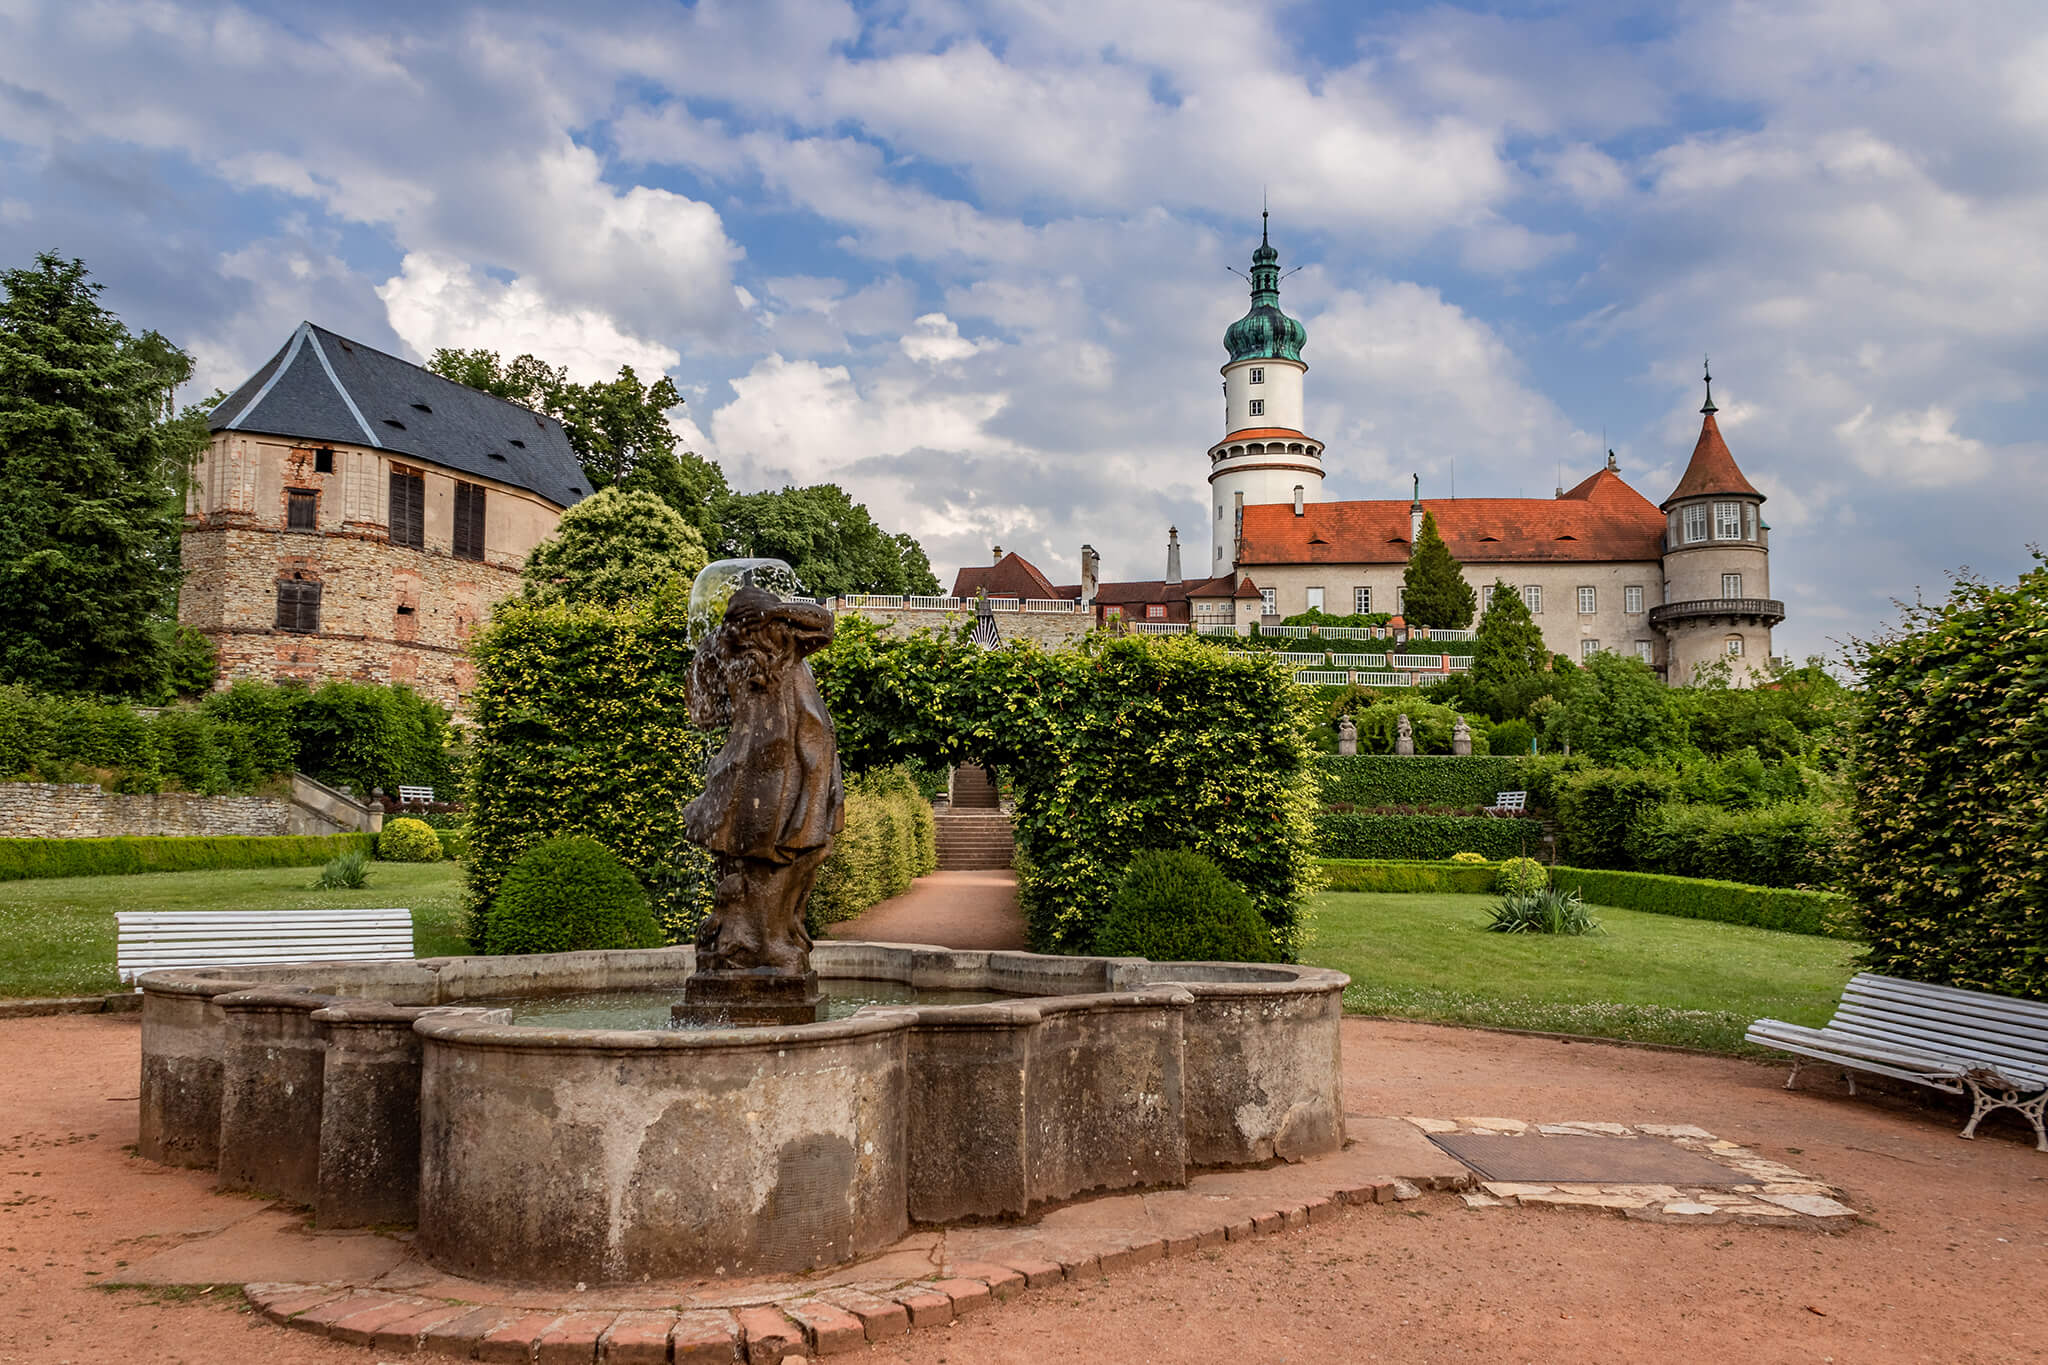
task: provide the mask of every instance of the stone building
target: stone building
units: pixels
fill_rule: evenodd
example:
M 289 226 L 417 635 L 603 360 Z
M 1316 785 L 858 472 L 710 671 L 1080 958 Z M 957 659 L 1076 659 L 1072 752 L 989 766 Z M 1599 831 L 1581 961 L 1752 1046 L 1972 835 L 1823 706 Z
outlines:
M 274 356 L 213 411 L 210 443 L 195 466 L 186 504 L 179 620 L 207 634 L 221 653 L 220 687 L 239 677 L 403 683 L 458 709 L 473 679 L 463 646 L 497 601 L 515 591 L 525 557 L 585 492 L 583 470 L 559 422 L 304 322 Z

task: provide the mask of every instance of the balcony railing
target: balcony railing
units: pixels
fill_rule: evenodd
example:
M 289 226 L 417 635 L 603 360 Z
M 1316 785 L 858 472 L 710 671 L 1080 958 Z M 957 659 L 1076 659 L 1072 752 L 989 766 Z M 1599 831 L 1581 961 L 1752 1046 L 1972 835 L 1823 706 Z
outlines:
M 1755 619 L 1767 626 L 1774 625 L 1783 620 L 1785 615 L 1784 604 L 1781 600 L 1746 598 L 1718 598 L 1674 602 L 1652 607 L 1648 614 L 1649 624 L 1659 627 L 1680 621 L 1716 618 L 1736 618 Z

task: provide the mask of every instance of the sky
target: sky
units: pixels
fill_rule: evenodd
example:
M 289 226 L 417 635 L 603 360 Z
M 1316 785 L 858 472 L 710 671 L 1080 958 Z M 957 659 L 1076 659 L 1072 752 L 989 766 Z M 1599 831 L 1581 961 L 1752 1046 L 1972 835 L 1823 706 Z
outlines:
M 685 396 L 680 433 L 743 489 L 832 480 L 926 546 L 943 584 L 1000 545 L 1073 582 L 1083 541 L 1099 549 L 1104 579 L 1160 577 L 1170 524 L 1206 559 L 1206 448 L 1222 435 L 1222 332 L 1248 305 L 1240 279 L 1268 203 L 1287 309 L 1307 325 L 1307 429 L 1326 443 L 1327 498 L 1464 496 L 1545 496 L 1617 455 L 1623 477 L 1655 503 L 1674 487 L 1698 432 L 1702 357 L 1711 355 L 1720 425 L 1742 469 L 1768 497 L 1778 654 L 1830 656 L 1897 619 L 1895 599 L 1942 595 L 1954 570 L 2010 582 L 2048 526 L 2048 6 L 1852 0 L 1454 5 L 1110 0 L 495 3 L 226 4 L 197 0 L 0 0 L 0 266 L 27 265 L 38 250 L 82 258 L 131 327 L 159 329 L 196 357 L 192 402 L 244 379 L 304 318 L 416 360 L 442 345 L 536 353 L 584 378 L 667 371 Z

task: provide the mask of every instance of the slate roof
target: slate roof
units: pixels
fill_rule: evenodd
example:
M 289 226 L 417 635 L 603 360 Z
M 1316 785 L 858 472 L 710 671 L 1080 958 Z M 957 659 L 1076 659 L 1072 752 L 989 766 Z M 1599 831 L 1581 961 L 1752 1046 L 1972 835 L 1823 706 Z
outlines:
M 304 321 L 282 348 L 211 413 L 209 428 L 281 436 L 297 441 L 367 445 L 431 464 L 526 489 L 564 508 L 586 495 L 584 471 L 559 422 L 518 405 L 446 379 L 423 368 Z
M 1453 555 L 1463 563 L 1526 563 L 1646 561 L 1661 558 L 1665 516 L 1610 469 L 1601 470 L 1557 499 L 1504 498 L 1459 499 L 1424 502 Z M 1410 556 L 1410 501 L 1404 500 L 1309 503 L 1298 517 L 1290 504 L 1257 505 L 1244 508 L 1242 565 L 1405 563 Z
M 1743 494 L 1761 499 L 1765 496 L 1752 486 L 1740 470 L 1719 431 L 1714 412 L 1705 411 L 1702 429 L 1689 463 L 1678 485 L 1661 506 L 1667 509 L 1679 500 L 1709 494 Z

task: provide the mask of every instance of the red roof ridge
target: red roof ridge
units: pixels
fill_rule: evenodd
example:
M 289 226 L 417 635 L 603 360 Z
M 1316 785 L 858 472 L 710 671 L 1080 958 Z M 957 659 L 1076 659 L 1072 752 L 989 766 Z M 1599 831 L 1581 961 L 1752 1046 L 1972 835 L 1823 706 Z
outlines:
M 1667 510 L 1676 502 L 1682 499 L 1716 493 L 1749 495 L 1763 501 L 1764 495 L 1750 484 L 1737 465 L 1719 430 L 1715 414 L 1710 410 L 1703 415 L 1701 432 L 1687 467 L 1678 485 L 1659 507 Z
M 1216 444 L 1226 444 L 1242 440 L 1261 439 L 1277 436 L 1299 438 L 1305 440 L 1313 439 L 1297 429 L 1273 427 L 1255 427 L 1240 429 L 1230 432 Z

